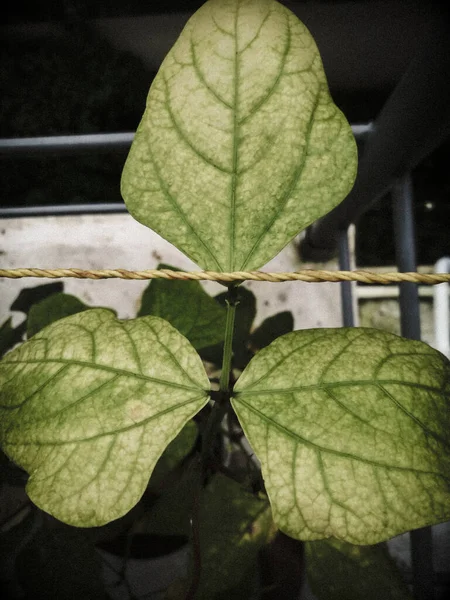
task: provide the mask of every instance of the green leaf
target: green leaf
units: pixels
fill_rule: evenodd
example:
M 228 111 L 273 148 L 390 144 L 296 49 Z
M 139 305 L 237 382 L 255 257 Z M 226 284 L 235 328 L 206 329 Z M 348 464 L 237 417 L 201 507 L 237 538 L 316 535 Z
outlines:
M 357 546 L 335 539 L 330 539 L 311 542 L 307 542 L 305 548 L 308 580 L 314 593 L 318 600 L 380 600 L 412 600 L 412 597 L 395 563 L 389 555 L 385 543 L 372 546 Z
M 18 296 L 14 301 L 10 308 L 11 311 L 18 311 L 27 314 L 32 306 L 37 303 L 52 295 L 63 291 L 63 282 L 52 282 L 52 283 L 35 286 L 31 288 L 25 288 L 21 290 Z
M 28 314 L 27 327 L 27 337 L 29 338 L 33 336 L 46 326 L 54 322 L 63 318 L 89 309 L 90 308 L 73 295 L 62 293 L 56 293 L 31 306 Z
M 160 280 L 153 280 L 144 292 L 138 316 L 152 315 L 161 317 L 168 321 L 186 337 L 197 350 L 220 342 L 224 339 L 226 312 L 212 297 L 208 295 L 199 282 L 195 281 Z M 167 265 L 160 265 L 159 268 L 174 268 Z
M 295 538 L 307 540 L 334 537 L 357 544 L 376 543 L 405 531 L 445 520 L 450 517 L 450 363 L 443 355 L 423 343 L 404 339 L 390 333 L 369 329 L 341 329 L 300 330 L 281 337 L 254 357 L 238 381 L 232 402 L 245 433 L 262 464 L 262 470 L 275 521 L 282 531 Z
M 345 117 L 331 100 L 319 53 L 310 33 L 292 12 L 273 0 L 209 0 L 192 17 L 164 61 L 151 86 L 145 113 L 137 131 L 122 177 L 122 193 L 129 211 L 136 219 L 154 230 L 176 246 L 203 268 L 224 271 L 257 269 L 270 260 L 301 230 L 340 203 L 350 190 L 355 177 L 357 156 L 355 141 Z
M 225 590 L 233 587 L 240 582 L 245 583 L 245 577 L 255 565 L 260 548 L 270 540 L 275 531 L 268 502 L 265 498 L 250 494 L 234 481 L 221 475 L 216 475 L 209 485 L 204 489 L 200 502 L 199 523 L 200 545 L 202 566 L 200 584 L 196 597 L 197 600 L 209 600 Z
M 254 331 L 250 337 L 250 346 L 256 350 L 264 348 L 277 338 L 292 331 L 294 326 L 294 321 L 292 313 L 288 311 L 284 311 L 265 319 L 258 328 Z
M 160 455 L 189 419 L 207 403 L 209 382 L 200 359 L 187 340 L 166 322 L 156 317 L 146 317 L 129 321 L 119 321 L 107 309 L 93 309 L 57 321 L 5 357 L 0 363 L 0 438 L 4 451 L 18 464 L 30 473 L 27 490 L 33 502 L 62 521 L 82 527 L 98 526 L 120 517 L 135 505 L 143 494 L 152 471 Z
M 248 349 L 251 327 L 256 315 L 256 299 L 253 293 L 245 287 L 239 286 L 236 291 L 237 297 L 237 308 L 235 318 L 234 334 L 232 343 L 233 353 L 233 367 L 243 369 L 254 354 Z M 223 354 L 223 343 L 209 347 L 203 348 L 200 353 L 203 359 L 215 364 L 221 367 Z M 216 295 L 215 299 L 221 306 L 226 307 L 227 292 Z

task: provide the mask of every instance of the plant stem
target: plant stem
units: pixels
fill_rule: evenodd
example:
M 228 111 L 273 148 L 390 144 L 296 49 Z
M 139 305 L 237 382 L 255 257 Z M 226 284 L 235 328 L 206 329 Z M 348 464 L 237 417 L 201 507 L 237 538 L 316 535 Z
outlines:
M 208 471 L 209 459 L 214 438 L 221 423 L 226 413 L 229 404 L 230 386 L 230 379 L 232 356 L 232 347 L 237 299 L 236 286 L 229 286 L 226 300 L 227 308 L 222 369 L 219 384 L 220 392 L 222 397 L 215 401 L 205 427 L 202 437 L 202 462 L 204 471 Z
M 236 295 L 236 287 L 229 287 L 226 301 L 227 309 L 223 357 L 222 368 L 219 385 L 221 392 L 228 393 L 229 391 L 229 382 L 231 369 L 232 351 L 232 347 L 234 328 L 235 315 L 237 302 Z
M 228 289 L 226 301 L 227 308 L 222 369 L 219 383 L 220 393 L 219 398 L 215 401 L 202 433 L 202 445 L 201 449 L 199 479 L 195 494 L 191 517 L 191 541 L 193 549 L 193 571 L 191 583 L 184 600 L 194 600 L 200 583 L 201 571 L 201 549 L 199 532 L 200 508 L 200 495 L 207 476 L 210 470 L 212 449 L 216 435 L 229 406 L 231 365 L 232 361 L 232 347 L 237 300 L 236 285 L 231 285 Z

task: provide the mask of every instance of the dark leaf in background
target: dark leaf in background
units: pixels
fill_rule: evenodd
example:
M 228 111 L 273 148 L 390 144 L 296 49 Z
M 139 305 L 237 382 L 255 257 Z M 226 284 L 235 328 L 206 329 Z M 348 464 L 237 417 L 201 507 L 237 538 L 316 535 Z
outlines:
M 185 281 L 154 279 L 143 293 L 140 309 L 137 316 L 151 315 L 160 317 L 166 320 L 185 336 L 197 350 L 220 342 L 224 337 L 226 317 L 225 311 L 203 288 L 198 281 Z M 169 265 L 159 264 L 159 269 L 179 270 Z
M 12 320 L 13 319 L 9 318 L 1 325 L 0 330 L 0 358 L 9 350 L 13 348 L 17 344 L 22 341 L 26 328 L 26 321 L 13 328 L 11 324 Z
M 54 294 L 59 293 L 63 291 L 63 282 L 52 282 L 54 283 L 45 284 L 29 288 L 22 289 L 19 294 L 10 307 L 10 311 L 18 311 L 27 314 L 29 313 L 31 307 L 35 304 Z
M 56 293 L 31 306 L 28 314 L 27 327 L 27 337 L 30 338 L 48 325 L 62 318 L 87 310 L 91 308 L 74 296 L 63 293 Z
M 265 319 L 261 324 L 250 336 L 250 343 L 252 348 L 256 351 L 261 349 L 269 345 L 273 341 L 280 336 L 293 331 L 294 323 L 292 312 L 284 311 Z

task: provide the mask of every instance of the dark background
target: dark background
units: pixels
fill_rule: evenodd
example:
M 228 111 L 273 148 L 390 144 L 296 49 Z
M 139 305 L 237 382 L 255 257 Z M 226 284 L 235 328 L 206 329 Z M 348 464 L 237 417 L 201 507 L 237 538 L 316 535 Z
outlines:
M 195 0 L 112 0 L 108 3 L 85 0 L 44 0 L 8 3 L 0 31 L 0 138 L 105 132 L 133 131 L 140 120 L 149 86 L 162 59 L 175 40 L 186 20 L 203 2 Z M 411 0 L 356 0 L 344 2 L 317 0 L 285 2 L 309 27 L 320 49 L 333 98 L 352 124 L 374 121 L 410 63 L 440 21 L 449 17 L 443 3 Z M 0 159 L 1 206 L 26 206 L 69 203 L 120 202 L 119 181 L 125 153 L 61 156 Z M 413 171 L 419 264 L 432 264 L 443 255 L 450 253 L 448 232 L 450 225 L 450 147 L 448 139 Z M 394 254 L 390 202 L 388 197 L 368 211 L 358 224 L 357 247 L 358 263 L 363 266 L 394 264 Z

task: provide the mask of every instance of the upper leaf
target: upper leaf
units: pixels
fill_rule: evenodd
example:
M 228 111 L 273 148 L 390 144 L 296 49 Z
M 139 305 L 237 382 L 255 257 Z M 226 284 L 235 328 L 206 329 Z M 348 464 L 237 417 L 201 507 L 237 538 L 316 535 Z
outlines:
M 445 520 L 450 517 L 450 363 L 444 356 L 423 343 L 403 339 L 393 334 L 369 329 L 320 329 L 293 332 L 278 339 L 254 357 L 238 381 L 232 402 L 242 426 L 259 459 L 277 525 L 290 536 L 306 540 L 334 537 L 357 544 L 372 544 L 408 530 Z
M 187 337 L 195 348 L 200 349 L 221 342 L 224 337 L 226 317 L 226 312 L 212 297 L 208 295 L 199 282 L 195 281 L 183 281 L 154 279 L 144 292 L 138 316 L 151 315 L 158 316 L 166 320 Z M 169 266 L 160 265 L 159 267 L 173 269 Z
M 151 87 L 146 108 L 123 172 L 122 193 L 129 210 L 137 220 L 150 227 L 175 245 L 203 268 L 224 271 L 259 268 L 280 251 L 297 233 L 338 204 L 351 189 L 356 171 L 356 145 L 346 119 L 331 100 L 318 50 L 308 30 L 288 9 L 273 0 L 209 0 L 189 21 L 175 45 L 165 59 Z
M 121 516 L 134 506 L 143 493 L 155 464 L 165 448 L 188 420 L 207 403 L 209 382 L 200 359 L 187 340 L 165 321 L 156 317 L 145 317 L 130 321 L 118 321 L 110 310 L 94 309 L 57 321 L 5 357 L 0 363 L 0 438 L 4 451 L 31 475 L 26 488 L 33 502 L 62 521 L 79 526 L 98 526 Z

